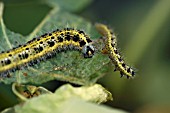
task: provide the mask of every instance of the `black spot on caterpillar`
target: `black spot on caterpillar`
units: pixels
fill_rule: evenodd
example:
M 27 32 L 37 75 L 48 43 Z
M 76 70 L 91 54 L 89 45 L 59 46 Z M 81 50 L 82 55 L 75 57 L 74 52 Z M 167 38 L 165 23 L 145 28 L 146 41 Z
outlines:
M 115 34 L 109 29 L 106 25 L 97 23 L 98 24 L 95 24 L 96 29 L 100 32 L 99 33 L 103 35 L 105 46 L 103 50 L 103 52 L 109 54 L 109 57 L 112 61 L 115 66 L 115 70 L 113 71 L 118 71 L 116 70 L 120 71 L 121 77 L 124 75 L 128 76 L 127 77 L 127 78 L 131 77 L 135 75 L 135 73 L 132 68 L 125 64 L 124 60 L 122 58 L 119 53 L 117 49 L 117 42 Z
M 80 30 L 77 30 L 70 28 L 60 30 L 58 29 L 50 33 L 46 33 L 38 37 L 34 38 L 26 43 L 22 45 L 19 45 L 19 46 L 12 49 L 4 52 L 4 51 L 0 53 L 0 78 L 2 77 L 6 77 L 10 76 L 10 72 L 14 72 L 23 68 L 23 67 L 32 66 L 35 64 L 39 63 L 41 61 L 45 61 L 45 60 L 53 57 L 58 53 L 64 51 L 71 50 L 75 50 L 82 51 L 84 58 L 91 58 L 94 54 L 94 48 L 91 43 L 92 41 L 89 36 L 84 33 L 84 32 Z

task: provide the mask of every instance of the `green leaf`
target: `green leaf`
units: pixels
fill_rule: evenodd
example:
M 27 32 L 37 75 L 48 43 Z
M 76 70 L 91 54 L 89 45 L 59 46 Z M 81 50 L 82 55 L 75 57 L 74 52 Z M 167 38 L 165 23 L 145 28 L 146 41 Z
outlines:
M 48 111 L 58 113 L 128 113 L 128 112 L 121 110 L 113 108 L 110 108 L 106 106 L 102 105 L 97 105 L 92 103 L 86 102 L 77 98 L 72 98 L 66 101 L 65 102 L 58 110 L 56 110 L 53 108 L 49 109 L 51 110 L 47 109 L 46 110 L 42 109 L 45 111 L 40 111 L 41 113 L 46 113 Z M 39 113 L 39 111 L 37 110 L 34 109 L 34 111 L 32 110 L 27 110 L 29 111 L 24 110 L 19 110 L 21 111 L 17 110 L 20 112 L 15 112 L 17 111 L 13 108 L 10 108 L 5 110 L 1 113 L 22 113 L 24 111 L 24 113 L 30 113 L 28 112 L 35 113 Z
M 59 109 L 61 109 L 59 113 L 128 113 L 128 112 L 121 110 L 113 108 L 108 107 L 103 105 L 97 105 L 92 103 L 86 102 L 76 98 L 72 98 L 74 99 L 70 99 Z
M 111 93 L 104 89 L 101 85 L 95 84 L 91 86 L 74 87 L 68 84 L 61 87 L 53 94 L 44 94 L 37 97 L 35 97 L 26 101 L 20 105 L 15 106 L 14 108 L 11 108 L 3 111 L 5 112 L 3 113 L 7 113 L 8 110 L 12 112 L 21 113 L 27 113 L 25 112 L 32 113 L 48 113 L 52 112 L 59 113 L 66 113 L 67 110 L 71 110 L 70 109 L 69 105 L 73 105 L 77 104 L 77 106 L 80 102 L 80 107 L 83 108 L 82 100 L 92 102 L 99 103 L 104 102 L 108 100 L 112 100 L 112 98 Z M 77 109 L 75 107 L 73 111 Z M 69 109 L 66 108 L 69 107 Z M 76 100 L 78 99 L 79 101 Z
M 62 9 L 69 10 L 67 11 L 75 12 L 76 10 L 76 12 L 81 10 L 90 4 L 93 0 L 46 0 L 46 2 L 53 6 L 57 6 L 56 5 L 60 7 Z
M 69 11 L 70 12 L 79 12 L 86 7 L 91 3 L 92 3 L 93 0 L 17 0 L 9 1 L 6 0 L 2 1 L 6 4 L 11 5 L 17 5 L 15 4 L 19 5 L 17 4 L 21 5 L 34 4 L 47 4 L 53 7 L 60 7 L 60 9 Z
M 15 83 L 13 83 L 12 88 L 13 93 L 22 101 L 26 101 L 27 99 L 39 96 L 39 95 L 53 93 L 49 91 L 43 87 L 39 87 L 31 85 L 23 85 Z
M 67 51 L 69 52 L 58 54 L 56 57 L 49 60 L 36 65 L 34 67 L 30 67 L 14 73 L 11 73 L 12 77 L 10 78 L 4 78 L 0 80 L 0 81 L 5 83 L 8 84 L 15 82 L 24 83 L 29 83 L 40 84 L 51 80 L 58 79 L 56 80 L 68 81 L 73 83 L 85 85 L 86 84 L 91 84 L 95 82 L 101 77 L 102 77 L 104 71 L 106 71 L 107 65 L 109 61 L 108 57 L 104 55 L 100 54 L 100 52 L 96 53 L 93 58 L 90 58 L 84 59 L 80 53 L 76 51 Z M 2 19 L 1 18 L 0 29 L 0 51 L 2 51 L 7 50 L 13 47 L 16 47 L 16 42 L 20 43 L 18 44 L 23 44 L 30 40 L 34 37 L 38 35 L 38 36 L 43 34 L 43 33 L 52 31 L 58 28 L 61 29 L 68 27 L 84 30 L 87 34 L 91 36 L 92 39 L 96 39 L 100 36 L 99 35 L 91 23 L 78 16 L 62 11 L 58 8 L 54 8 L 54 9 L 49 12 L 49 13 L 42 21 L 34 30 L 29 36 L 25 37 L 21 35 L 8 30 L 5 26 Z M 95 44 L 99 49 L 103 45 L 96 43 Z M 24 75 L 26 74 L 27 76 Z

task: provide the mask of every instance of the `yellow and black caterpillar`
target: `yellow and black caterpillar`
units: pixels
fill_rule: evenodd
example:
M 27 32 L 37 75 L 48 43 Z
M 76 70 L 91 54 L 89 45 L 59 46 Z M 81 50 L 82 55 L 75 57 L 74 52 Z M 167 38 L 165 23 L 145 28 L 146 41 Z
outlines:
M 50 33 L 47 33 L 39 37 L 34 38 L 26 43 L 24 44 L 7 51 L 3 52 L 3 50 L 0 54 L 0 78 L 10 76 L 10 72 L 16 72 L 14 71 L 19 70 L 23 67 L 31 66 L 40 62 L 40 61 L 44 61 L 47 59 L 54 57 L 57 53 L 68 50 L 75 50 L 82 51 L 82 53 L 85 58 L 89 58 L 93 56 L 94 52 L 94 48 L 91 43 L 92 41 L 89 36 L 84 33 L 84 32 L 80 30 L 76 30 L 71 28 L 67 28 L 60 30 L 58 29 Z
M 103 52 L 105 52 L 109 54 L 109 57 L 112 61 L 115 66 L 115 71 L 118 71 L 116 70 L 120 71 L 121 76 L 126 75 L 127 77 L 128 78 L 134 76 L 135 74 L 134 70 L 129 66 L 125 64 L 125 63 L 118 51 L 117 46 L 117 40 L 115 35 L 106 25 L 97 23 L 95 26 L 96 28 L 99 32 L 100 33 L 105 37 L 103 37 L 105 46 L 103 49 Z

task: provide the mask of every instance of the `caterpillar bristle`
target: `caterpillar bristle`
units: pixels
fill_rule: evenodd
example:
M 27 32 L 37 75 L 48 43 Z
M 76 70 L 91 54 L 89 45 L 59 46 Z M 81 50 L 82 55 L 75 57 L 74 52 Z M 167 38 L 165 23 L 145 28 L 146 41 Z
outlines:
M 25 68 L 29 66 L 33 66 L 36 64 L 40 63 L 41 61 L 45 61 L 52 58 L 61 52 L 65 52 L 71 50 L 81 51 L 84 58 L 90 58 L 94 55 L 95 49 L 92 44 L 92 40 L 90 38 L 85 32 L 81 30 L 77 30 L 72 28 L 65 28 L 63 29 L 58 29 L 52 32 L 46 33 L 40 36 L 36 37 L 29 41 L 24 44 L 18 46 L 5 52 L 6 51 L 2 51 L 0 54 L 0 78 L 3 77 L 7 77 L 9 72 L 15 72 L 16 70 L 20 70 Z
M 125 76 L 124 75 L 128 78 L 130 78 L 134 76 L 135 76 L 135 72 L 133 70 L 130 66 L 126 65 L 119 52 L 117 48 L 117 41 L 115 33 L 107 26 L 103 24 L 98 23 L 96 24 L 95 25 L 95 26 L 99 33 L 103 36 L 103 40 L 105 45 L 104 47 L 106 47 L 103 49 L 107 49 L 104 51 L 108 51 L 108 53 L 104 52 L 101 53 L 105 53 L 108 54 L 108 55 L 112 62 L 115 66 L 116 68 L 113 70 L 115 71 L 119 70 L 120 72 L 121 77 Z

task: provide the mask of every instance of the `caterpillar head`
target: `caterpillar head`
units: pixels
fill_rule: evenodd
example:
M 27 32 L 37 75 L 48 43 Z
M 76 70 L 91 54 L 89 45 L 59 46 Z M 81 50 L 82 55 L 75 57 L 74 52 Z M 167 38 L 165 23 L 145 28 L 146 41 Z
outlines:
M 89 44 L 84 45 L 83 49 L 82 47 L 82 52 L 84 56 L 84 58 L 91 58 L 94 54 L 95 50 L 93 46 L 92 45 L 88 43 Z

